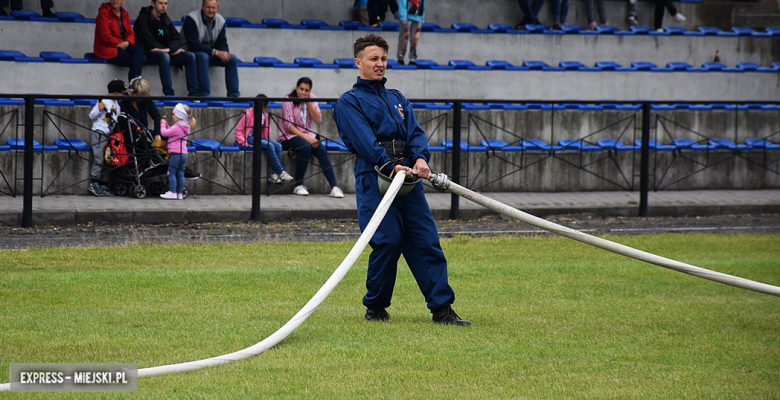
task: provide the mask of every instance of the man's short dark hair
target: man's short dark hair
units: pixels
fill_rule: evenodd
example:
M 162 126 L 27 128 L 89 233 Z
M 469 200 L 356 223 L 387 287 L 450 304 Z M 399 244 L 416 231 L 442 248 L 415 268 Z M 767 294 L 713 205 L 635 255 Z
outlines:
M 382 48 L 387 53 L 389 49 L 388 42 L 382 37 L 378 35 L 372 33 L 359 38 L 355 42 L 353 46 L 354 53 L 354 57 L 357 58 L 359 53 L 360 53 L 367 47 L 372 46 L 376 46 Z

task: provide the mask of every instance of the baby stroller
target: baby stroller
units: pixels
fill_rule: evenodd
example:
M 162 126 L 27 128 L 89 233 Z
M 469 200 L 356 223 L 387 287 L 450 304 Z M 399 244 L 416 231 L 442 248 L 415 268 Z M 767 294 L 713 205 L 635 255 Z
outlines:
M 164 156 L 152 144 L 154 140 L 153 134 L 132 116 L 123 113 L 119 116 L 118 121 L 113 130 L 114 134 L 106 148 L 116 149 L 119 144 L 114 142 L 120 132 L 125 150 L 118 152 L 114 156 L 110 178 L 115 193 L 120 196 L 129 195 L 139 199 L 144 198 L 149 194 L 156 197 L 167 191 L 168 187 L 167 177 L 168 165 Z M 187 198 L 189 189 L 185 186 L 183 190 L 183 197 Z M 107 151 L 106 162 L 110 163 L 109 156 Z

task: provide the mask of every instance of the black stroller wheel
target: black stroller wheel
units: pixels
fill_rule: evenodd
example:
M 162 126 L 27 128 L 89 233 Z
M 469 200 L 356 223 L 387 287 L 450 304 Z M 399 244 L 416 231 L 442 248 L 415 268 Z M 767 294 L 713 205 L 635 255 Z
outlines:
M 147 190 L 145 186 L 143 185 L 136 185 L 138 186 L 133 186 L 131 189 L 131 195 L 136 198 L 141 199 L 145 198 L 147 194 Z
M 189 193 L 188 194 L 188 189 L 186 185 L 183 188 L 182 194 L 182 198 L 185 199 L 187 198 Z
M 150 186 L 149 190 L 151 195 L 156 197 L 164 193 L 165 193 L 167 188 L 165 184 L 161 182 L 155 182 L 150 185 Z
M 116 183 L 114 190 L 117 196 L 126 196 L 128 193 L 128 188 L 126 184 L 122 183 L 118 183 L 117 185 Z

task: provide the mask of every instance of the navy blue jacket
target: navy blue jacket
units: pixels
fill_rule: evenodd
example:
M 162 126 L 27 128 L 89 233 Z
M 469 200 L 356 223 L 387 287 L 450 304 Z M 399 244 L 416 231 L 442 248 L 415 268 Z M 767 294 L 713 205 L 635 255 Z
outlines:
M 374 171 L 374 166 L 380 166 L 394 159 L 376 142 L 381 141 L 399 140 L 406 143 L 409 156 L 404 158 L 403 166 L 413 167 L 417 159 L 421 158 L 428 163 L 429 155 L 426 135 L 419 124 L 408 100 L 397 90 L 385 88 L 386 77 L 379 81 L 358 79 L 352 88 L 341 96 L 336 104 L 333 118 L 337 125 L 340 136 L 349 150 L 361 156 L 356 159 L 354 169 L 355 177 L 364 172 Z M 388 175 L 392 167 L 391 163 L 382 171 Z

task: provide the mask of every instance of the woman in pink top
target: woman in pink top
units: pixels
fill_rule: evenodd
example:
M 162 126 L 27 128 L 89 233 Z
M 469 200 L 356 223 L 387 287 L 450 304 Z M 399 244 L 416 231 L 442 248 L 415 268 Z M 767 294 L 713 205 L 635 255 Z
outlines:
M 195 120 L 192 116 L 190 108 L 186 105 L 179 103 L 174 107 L 172 114 L 173 125 L 170 127 L 164 118 L 161 122 L 161 134 L 168 139 L 167 149 L 170 156 L 168 162 L 168 169 L 169 191 L 161 195 L 161 198 L 170 200 L 183 199 L 184 180 L 184 174 L 188 155 L 186 138 L 189 133 L 191 128 L 195 126 Z
M 282 119 L 280 123 L 279 139 L 284 150 L 296 149 L 297 156 L 295 176 L 296 186 L 293 193 L 297 195 L 309 195 L 308 190 L 302 183 L 312 154 L 317 158 L 325 176 L 332 188 L 330 197 L 343 198 L 343 192 L 337 185 L 336 177 L 326 150 L 319 142 L 315 133 L 311 131 L 311 122 L 320 123 L 321 119 L 321 113 L 317 102 L 299 102 L 294 101 L 282 103 Z M 312 82 L 310 78 L 304 77 L 298 80 L 296 87 L 287 97 L 292 98 L 316 98 L 311 92 Z

